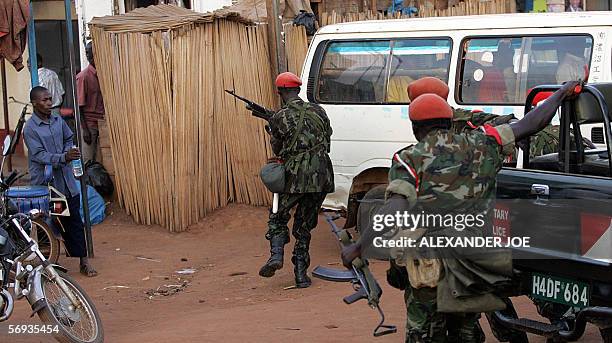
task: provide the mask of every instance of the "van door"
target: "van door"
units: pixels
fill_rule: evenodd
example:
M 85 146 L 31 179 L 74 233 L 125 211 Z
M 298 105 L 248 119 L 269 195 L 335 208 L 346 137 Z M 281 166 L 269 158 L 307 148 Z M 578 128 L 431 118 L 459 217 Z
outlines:
M 425 76 L 436 76 L 447 83 L 451 51 L 451 39 L 447 37 L 438 38 L 406 38 L 336 39 L 324 40 L 319 43 L 311 60 L 306 96 L 308 101 L 319 104 L 327 111 L 333 130 L 331 156 L 336 176 L 336 192 L 328 197 L 326 201 L 346 204 L 351 187 L 352 181 L 355 176 L 371 168 L 389 168 L 392 154 L 403 147 L 416 142 L 412 132 L 408 116 L 408 107 L 409 101 L 406 90 L 408 83 Z

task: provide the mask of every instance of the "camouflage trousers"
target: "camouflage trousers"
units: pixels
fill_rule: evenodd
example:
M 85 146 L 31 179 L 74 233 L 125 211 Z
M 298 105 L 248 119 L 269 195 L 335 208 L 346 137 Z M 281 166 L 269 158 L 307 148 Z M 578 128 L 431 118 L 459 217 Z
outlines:
M 481 343 L 486 339 L 478 322 L 480 315 L 479 313 L 443 313 L 437 312 L 436 295 L 436 288 L 423 288 L 417 289 L 410 287 L 405 291 L 405 298 L 407 310 L 406 333 L 405 343 Z
M 318 213 L 327 193 L 280 193 L 279 198 L 278 210 L 275 214 L 270 211 L 268 226 L 268 230 L 265 238 L 269 240 L 273 237 L 278 236 L 285 236 L 287 242 L 289 239 L 289 229 L 287 225 L 290 219 L 290 211 L 294 206 L 296 209 L 294 215 L 292 234 L 298 242 L 303 242 L 307 244 L 310 242 L 311 235 L 310 231 L 316 227 L 318 218 Z

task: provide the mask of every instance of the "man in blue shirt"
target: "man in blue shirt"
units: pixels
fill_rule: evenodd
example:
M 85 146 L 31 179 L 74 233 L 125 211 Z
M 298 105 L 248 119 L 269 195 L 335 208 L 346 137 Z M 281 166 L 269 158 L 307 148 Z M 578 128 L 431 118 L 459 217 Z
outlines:
M 84 229 L 80 213 L 80 197 L 76 181 L 72 172 L 71 161 L 81 158 L 79 150 L 73 147 L 73 134 L 63 119 L 56 115 L 51 113 L 52 103 L 52 96 L 46 88 L 38 86 L 33 88 L 30 93 L 30 100 L 34 109 L 33 115 L 26 123 L 24 129 L 24 140 L 28 149 L 29 161 L 29 169 L 32 185 L 46 185 L 44 171 L 46 165 L 51 165 L 53 169 L 53 179 L 52 183 L 55 188 L 66 196 L 71 217 L 60 217 L 63 228 L 62 232 L 68 256 L 80 258 L 80 273 L 89 276 L 96 276 L 97 273 L 88 261 Z

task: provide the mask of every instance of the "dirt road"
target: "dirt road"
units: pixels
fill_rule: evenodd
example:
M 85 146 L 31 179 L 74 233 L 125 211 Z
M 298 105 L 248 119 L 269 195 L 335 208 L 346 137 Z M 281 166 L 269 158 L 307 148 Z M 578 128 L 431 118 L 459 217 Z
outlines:
M 293 284 L 292 265 L 289 258 L 293 242 L 286 248 L 285 267 L 274 278 L 266 279 L 257 276 L 258 267 L 267 259 L 268 245 L 263 237 L 268 209 L 234 205 L 211 214 L 208 218 L 185 233 L 171 234 L 160 228 L 137 225 L 121 211 L 117 211 L 102 224 L 94 227 L 95 257 L 93 261 L 100 274 L 97 278 L 86 278 L 76 274 L 79 261 L 63 257 L 60 262 L 67 267 L 92 297 L 103 319 L 106 341 L 111 343 L 212 342 L 403 342 L 405 315 L 402 293 L 386 285 L 384 276 L 386 263 L 373 262 L 373 269 L 384 289 L 382 304 L 389 322 L 398 326 L 398 334 L 373 339 L 371 332 L 377 323 L 377 314 L 362 302 L 347 306 L 340 300 L 352 291 L 348 284 L 330 283 L 315 279 L 311 288 L 300 290 L 284 288 Z M 339 250 L 322 216 L 313 236 L 311 269 L 318 264 L 338 266 Z M 30 311 L 27 302 L 20 300 L 9 322 L 0 323 L 0 342 L 54 342 L 50 337 L 39 335 L 8 335 L 8 324 L 40 324 L 37 317 L 29 318 Z M 518 298 L 515 302 L 521 314 L 535 317 L 534 309 L 527 300 Z M 596 328 L 590 327 L 581 342 L 601 342 Z M 483 320 L 488 342 L 496 342 Z M 195 269 L 194 274 L 182 275 L 176 271 Z M 545 342 L 541 337 L 529 337 L 531 342 Z

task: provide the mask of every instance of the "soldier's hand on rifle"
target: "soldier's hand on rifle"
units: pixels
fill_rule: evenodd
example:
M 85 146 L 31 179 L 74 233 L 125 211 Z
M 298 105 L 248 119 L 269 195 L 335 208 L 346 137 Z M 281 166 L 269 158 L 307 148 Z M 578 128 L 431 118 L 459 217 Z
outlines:
M 353 268 L 352 267 L 352 261 L 357 258 L 361 256 L 361 246 L 359 243 L 355 243 L 345 247 L 343 247 L 341 254 L 342 261 L 344 266 L 349 269 Z

